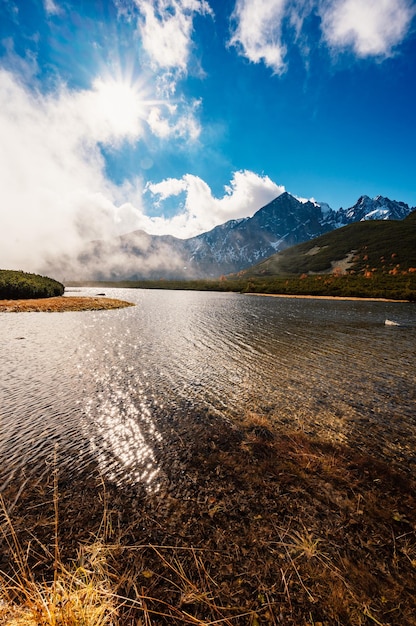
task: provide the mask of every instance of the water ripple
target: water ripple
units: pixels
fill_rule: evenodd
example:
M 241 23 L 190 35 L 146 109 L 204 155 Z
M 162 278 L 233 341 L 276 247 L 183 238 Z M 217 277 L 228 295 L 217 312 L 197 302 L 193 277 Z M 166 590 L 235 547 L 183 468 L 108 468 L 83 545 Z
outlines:
M 73 472 L 94 458 L 103 472 L 116 481 L 140 482 L 155 490 L 163 478 L 163 447 L 169 447 L 169 439 L 163 429 L 163 420 L 155 421 L 155 412 L 167 416 L 185 402 L 196 411 L 207 408 L 233 420 L 248 411 L 265 413 L 279 424 L 367 449 L 389 458 L 407 468 L 416 462 L 416 412 L 415 375 L 416 313 L 412 304 L 304 300 L 254 297 L 231 294 L 185 292 L 109 290 L 106 294 L 136 302 L 136 307 L 114 311 L 54 314 L 0 314 L 0 392 L 1 396 L 0 485 L 15 471 L 37 463 L 43 467 L 53 456 L 56 445 L 63 451 L 59 462 Z M 385 327 L 385 318 L 397 320 L 402 326 Z

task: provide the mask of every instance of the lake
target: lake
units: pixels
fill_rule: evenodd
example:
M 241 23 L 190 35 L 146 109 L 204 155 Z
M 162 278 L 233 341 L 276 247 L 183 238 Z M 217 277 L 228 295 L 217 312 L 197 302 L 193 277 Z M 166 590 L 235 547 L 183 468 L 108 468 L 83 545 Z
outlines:
M 183 415 L 192 432 L 192 420 L 223 419 L 235 424 L 241 416 L 253 413 L 269 417 L 279 428 L 300 430 L 332 441 L 344 443 L 390 461 L 407 472 L 416 469 L 416 304 L 403 303 L 262 297 L 229 293 L 105 289 L 106 295 L 134 302 L 137 306 L 113 311 L 88 312 L 0 314 L 1 421 L 0 460 L 0 490 L 21 470 L 48 471 L 57 445 L 58 464 L 75 473 L 93 459 L 106 477 L 119 482 L 141 483 L 155 488 L 163 476 L 173 443 L 172 416 L 177 420 Z M 77 295 L 96 295 L 97 289 L 81 289 Z M 385 326 L 385 319 L 396 321 L 398 326 Z

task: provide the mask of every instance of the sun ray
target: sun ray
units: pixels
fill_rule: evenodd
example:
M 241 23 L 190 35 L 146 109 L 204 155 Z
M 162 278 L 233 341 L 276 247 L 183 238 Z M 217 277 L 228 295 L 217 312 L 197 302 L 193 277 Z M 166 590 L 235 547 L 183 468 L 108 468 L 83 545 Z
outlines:
M 116 135 L 136 136 L 140 134 L 143 122 L 146 116 L 146 110 L 147 104 L 144 92 L 140 84 L 114 78 L 99 78 L 94 81 L 93 87 L 97 98 L 97 115 L 102 117 Z

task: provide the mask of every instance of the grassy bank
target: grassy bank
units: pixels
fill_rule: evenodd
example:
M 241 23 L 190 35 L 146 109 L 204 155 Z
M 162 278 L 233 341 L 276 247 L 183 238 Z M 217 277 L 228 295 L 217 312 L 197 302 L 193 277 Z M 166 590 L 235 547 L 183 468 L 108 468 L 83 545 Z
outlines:
M 192 434 L 184 421 L 172 417 L 172 431 L 176 435 L 174 459 L 162 465 L 164 477 L 157 493 L 149 493 L 139 487 L 121 487 L 103 483 L 93 466 L 86 468 L 83 475 L 54 479 L 51 469 L 46 480 L 26 482 L 23 489 L 16 478 L 4 491 L 7 515 L 3 515 L 3 537 L 0 555 L 3 600 L 0 610 L 4 624 L 118 624 L 127 625 L 218 624 L 310 626 L 414 626 L 416 611 L 416 493 L 414 479 L 384 462 L 351 448 L 308 437 L 304 433 L 276 430 L 265 415 L 249 414 L 236 427 L 208 415 L 195 421 Z M 58 611 L 71 603 L 66 594 L 55 589 L 64 582 L 89 597 L 84 586 L 97 588 L 98 605 L 106 607 L 99 621 L 51 621 L 13 622 L 6 616 L 20 607 L 37 615 L 39 587 Z M 27 578 L 30 582 L 27 593 L 22 590 Z M 16 554 L 22 554 L 21 563 L 16 565 Z
M 54 312 L 77 311 L 106 310 L 135 306 L 131 303 L 116 299 L 97 297 L 51 297 L 53 298 L 37 299 L 9 300 L 0 300 L 0 312 Z
M 373 298 L 416 301 L 416 273 L 408 273 L 395 275 L 374 273 L 368 276 L 347 274 L 339 276 L 330 274 L 294 276 L 283 277 L 279 276 L 249 277 L 225 277 L 209 280 L 170 281 L 165 280 L 115 281 L 87 282 L 83 283 L 72 282 L 67 284 L 74 286 L 92 286 L 122 288 L 160 289 L 212 291 L 250 293 L 258 293 L 290 295 L 304 295 Z
M 0 270 L 0 300 L 5 299 L 47 298 L 57 296 L 61 296 L 64 292 L 64 286 L 59 282 L 51 278 L 21 271 L 5 270 Z

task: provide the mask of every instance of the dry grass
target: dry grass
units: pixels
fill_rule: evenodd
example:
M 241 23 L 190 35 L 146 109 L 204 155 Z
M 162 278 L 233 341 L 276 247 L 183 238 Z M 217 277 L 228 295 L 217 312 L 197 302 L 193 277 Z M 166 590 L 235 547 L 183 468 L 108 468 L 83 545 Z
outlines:
M 127 626 L 168 626 L 184 624 L 241 626 L 375 626 L 416 626 L 416 491 L 413 479 L 383 463 L 349 448 L 309 438 L 300 432 L 278 432 L 262 414 L 249 414 L 237 428 L 204 416 L 191 433 L 185 420 L 172 416 L 175 456 L 166 464 L 167 482 L 156 495 L 102 483 L 89 467 L 84 476 L 59 479 L 59 517 L 55 484 L 33 486 L 20 492 L 18 484 L 9 485 L 7 493 L 13 516 L 5 516 L 0 568 L 3 572 L 3 610 L 29 610 L 31 599 L 36 598 L 34 606 L 56 607 L 56 621 L 14 622 L 12 611 L 2 624 L 37 624 L 70 626 L 104 624 Z M 73 601 L 91 607 L 87 615 L 65 622 L 59 610 Z M 95 615 L 97 605 L 106 609 Z M 22 581 L 28 592 L 22 592 Z
M 111 588 L 112 585 L 106 560 L 105 537 L 107 528 L 105 515 L 103 527 L 104 531 L 102 539 L 98 536 L 91 544 L 79 548 L 76 562 L 67 566 L 61 558 L 59 540 L 59 507 L 58 476 L 56 468 L 56 452 L 55 450 L 53 480 L 53 519 L 50 524 L 53 534 L 52 550 L 34 538 L 26 545 L 22 544 L 13 524 L 3 497 L 0 495 L 0 508 L 3 518 L 0 528 L 11 559 L 9 573 L 0 571 L 0 624 L 7 626 L 114 626 L 117 612 L 117 603 Z M 31 559 L 39 559 L 41 552 L 52 565 L 53 576 L 49 579 L 36 580 L 30 563 Z
M 15 530 L 3 500 L 2 501 L 3 522 L 2 531 L 11 556 L 10 573 L 0 572 L 0 624 L 10 626 L 102 626 L 114 624 L 117 608 L 106 566 L 105 549 L 99 541 L 79 550 L 78 563 L 67 566 L 61 561 L 56 535 L 53 555 L 44 545 L 29 544 L 23 547 Z M 42 551 L 53 564 L 53 576 L 51 580 L 36 580 L 29 563 L 31 558 L 37 558 Z M 56 533 L 58 521 L 56 516 Z
M 134 306 L 134 304 L 122 300 L 100 297 L 85 297 L 64 296 L 38 299 L 12 300 L 0 300 L 0 312 L 54 312 L 77 311 L 106 310 Z
M 117 612 L 117 604 L 106 580 L 101 574 L 92 555 L 85 567 L 75 567 L 69 570 L 61 565 L 56 579 L 52 582 L 36 582 L 24 576 L 20 576 L 19 580 L 7 580 L 2 583 L 2 593 L 3 599 L 0 605 L 0 623 L 9 626 L 101 626 L 114 624 Z
M 223 616 L 221 610 L 215 603 L 215 595 L 211 589 L 217 585 L 206 569 L 202 558 L 193 547 L 189 549 L 198 574 L 197 581 L 190 580 L 179 548 L 158 546 L 124 546 L 118 541 L 111 541 L 114 536 L 110 512 L 104 503 L 104 510 L 98 533 L 89 543 L 80 545 L 76 560 L 68 566 L 61 557 L 59 542 L 59 519 L 57 483 L 54 483 L 53 508 L 55 517 L 48 525 L 54 532 L 52 549 L 35 538 L 23 544 L 20 540 L 3 499 L 0 495 L 0 506 L 3 517 L 1 531 L 10 556 L 9 573 L 0 570 L 0 626 L 114 626 L 132 624 L 139 626 L 158 624 L 161 618 L 170 623 L 201 625 L 209 623 L 188 612 L 190 607 L 203 606 L 208 613 L 217 615 L 216 623 L 231 626 L 237 620 L 253 613 L 237 614 L 232 621 Z M 142 568 L 137 573 L 137 564 L 141 559 L 134 558 L 134 567 L 124 567 L 121 571 L 111 568 L 109 563 L 123 559 L 127 564 L 132 554 L 136 556 L 138 552 L 142 554 L 151 552 L 168 575 L 162 577 L 165 584 L 174 589 L 179 598 L 178 606 L 174 606 L 160 598 L 154 599 L 143 585 L 158 577 L 154 571 Z M 47 563 L 46 571 L 51 571 L 50 579 L 39 578 L 33 573 L 40 560 Z M 122 588 L 127 595 L 123 596 L 116 592 Z

